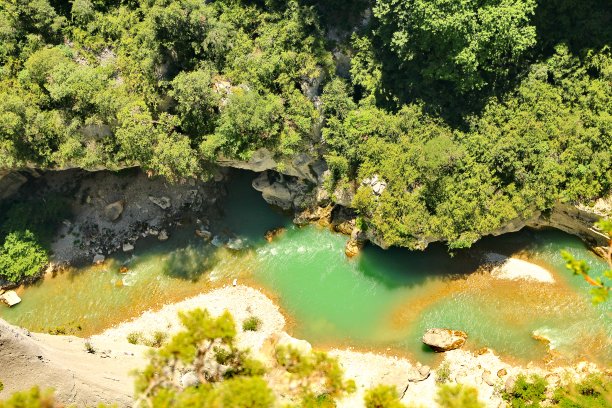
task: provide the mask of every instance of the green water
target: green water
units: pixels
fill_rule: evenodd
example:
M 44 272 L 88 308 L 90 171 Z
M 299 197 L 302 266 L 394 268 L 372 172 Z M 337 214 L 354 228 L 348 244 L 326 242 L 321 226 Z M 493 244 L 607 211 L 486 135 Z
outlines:
M 589 302 L 588 285 L 565 270 L 558 251 L 565 249 L 588 261 L 596 272 L 604 269 L 605 264 L 594 256 L 574 237 L 555 231 L 527 231 L 484 240 L 473 248 L 450 257 L 442 246 L 433 246 L 425 252 L 412 252 L 400 249 L 382 250 L 369 245 L 358 258 L 347 260 L 343 250 L 347 237 L 313 226 L 298 228 L 291 225 L 290 219 L 271 209 L 250 186 L 253 174 L 237 173 L 229 188 L 229 194 L 222 206 L 225 215 L 211 224 L 218 237 L 213 246 L 194 236 L 192 224 L 173 232 L 170 240 L 162 243 L 152 240 L 137 243 L 134 256 L 114 259 L 104 265 L 64 273 L 22 291 L 23 303 L 12 309 L 0 308 L 3 318 L 33 330 L 45 331 L 59 328 L 83 336 L 90 335 L 151 308 L 186 298 L 219 285 L 228 284 L 235 277 L 263 287 L 273 295 L 289 319 L 289 329 L 297 337 L 304 338 L 320 346 L 350 346 L 404 353 L 424 361 L 432 361 L 435 357 L 419 342 L 423 331 L 430 327 L 449 327 L 465 330 L 469 336 L 467 348 L 490 347 L 502 355 L 526 361 L 540 361 L 546 357 L 546 348 L 530 336 L 535 329 L 551 338 L 558 358 L 573 360 L 584 357 L 603 364 L 612 362 L 610 341 L 612 337 L 611 310 L 609 305 L 592 306 Z M 490 251 L 506 255 L 520 254 L 522 258 L 546 267 L 554 275 L 556 282 L 551 284 L 496 280 L 484 273 L 475 273 L 484 254 Z M 282 226 L 288 229 L 269 244 L 263 238 L 265 231 Z M 127 276 L 117 272 L 124 263 L 130 268 Z M 220 244 L 228 241 L 239 250 L 227 249 Z

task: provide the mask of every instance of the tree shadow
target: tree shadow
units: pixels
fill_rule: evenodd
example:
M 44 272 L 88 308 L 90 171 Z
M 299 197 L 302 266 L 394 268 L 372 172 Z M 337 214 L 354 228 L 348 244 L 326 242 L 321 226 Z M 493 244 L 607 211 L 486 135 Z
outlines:
M 565 43 L 573 54 L 578 55 L 586 49 L 598 50 L 605 46 L 612 44 L 612 6 L 610 2 L 605 0 L 539 0 L 534 20 L 537 31 L 539 49 L 544 57 L 552 55 L 557 44 Z

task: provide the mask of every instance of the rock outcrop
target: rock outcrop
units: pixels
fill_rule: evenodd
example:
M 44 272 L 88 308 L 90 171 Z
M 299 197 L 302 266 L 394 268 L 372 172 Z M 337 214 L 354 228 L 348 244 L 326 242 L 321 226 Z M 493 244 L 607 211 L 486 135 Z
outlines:
M 443 352 L 453 350 L 462 347 L 465 343 L 467 339 L 467 335 L 465 332 L 458 330 L 435 328 L 427 330 L 422 339 L 423 343 L 431 347 L 434 351 Z
M 295 210 L 307 207 L 312 199 L 312 193 L 314 185 L 303 179 L 288 176 L 271 171 L 264 171 L 251 183 L 254 189 L 261 192 L 264 200 L 270 204 L 279 207 L 284 210 Z
M 124 209 L 124 205 L 122 201 L 120 200 L 115 202 L 114 202 L 107 205 L 104 209 L 104 214 L 105 218 L 109 221 L 114 221 L 118 219 L 121 215 L 122 214 Z
M 28 180 L 27 174 L 34 177 L 39 177 L 40 173 L 34 169 L 26 169 L 19 171 L 14 171 L 0 170 L 0 201 L 8 198 L 15 194 Z
M 273 170 L 285 175 L 308 181 L 312 183 L 317 183 L 323 173 L 327 168 L 325 161 L 315 156 L 304 153 L 300 153 L 289 160 L 277 161 L 272 152 L 265 148 L 261 148 L 254 152 L 250 159 L 246 161 L 235 160 L 221 157 L 216 161 L 220 166 L 248 170 L 255 172 L 263 172 Z
M 39 334 L 31 334 L 0 319 L 0 377 L 5 387 L 0 392 L 0 400 L 6 398 L 13 392 L 25 390 L 37 385 L 44 389 L 53 388 L 58 401 L 76 406 L 95 406 L 101 403 L 122 406 L 132 406 L 133 380 L 129 375 L 130 369 L 142 365 L 142 359 L 133 355 L 140 346 L 133 347 L 125 346 L 132 350 L 131 354 L 123 352 L 110 355 L 106 359 L 97 354 L 88 354 L 83 347 L 83 339 L 69 336 L 55 336 Z

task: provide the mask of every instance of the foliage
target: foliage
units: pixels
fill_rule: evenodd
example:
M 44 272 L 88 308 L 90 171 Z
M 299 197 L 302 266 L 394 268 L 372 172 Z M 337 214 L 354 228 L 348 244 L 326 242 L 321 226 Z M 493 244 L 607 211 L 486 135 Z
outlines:
M 161 331 L 154 331 L 150 339 L 146 340 L 145 340 L 144 344 L 150 347 L 158 348 L 161 347 L 166 340 L 168 336 L 169 335 L 165 332 Z
M 178 333 L 168 342 L 152 353 L 149 365 L 136 378 L 137 405 L 145 402 L 154 407 L 184 406 L 243 407 L 269 407 L 275 404 L 276 396 L 264 378 L 265 369 L 262 363 L 250 357 L 248 352 L 235 347 L 236 328 L 232 317 L 227 311 L 215 319 L 206 311 L 197 309 L 190 312 L 179 314 L 185 330 Z M 303 406 L 320 406 L 322 400 L 334 405 L 334 399 L 355 388 L 353 382 L 344 380 L 337 361 L 320 352 L 303 354 L 294 349 L 281 347 L 276 350 L 276 356 L 279 364 L 292 381 L 297 381 L 295 398 L 300 400 Z M 186 383 L 176 380 L 185 373 L 193 373 L 196 378 Z
M 379 32 L 383 40 L 399 58 L 402 69 L 429 83 L 439 81 L 449 82 L 459 94 L 479 89 L 485 86 L 498 84 L 515 71 L 526 54 L 536 41 L 536 29 L 530 22 L 536 6 L 535 0 L 510 1 L 502 0 L 479 2 L 468 0 L 447 1 L 443 0 L 377 0 L 373 11 L 380 25 Z
M 459 384 L 446 384 L 439 386 L 436 401 L 441 408 L 481 408 L 485 406 L 478 400 L 478 392 L 475 388 Z
M 450 375 L 451 373 L 449 363 L 445 361 L 440 365 L 436 371 L 436 383 L 441 384 L 447 383 L 450 379 Z
M 8 281 L 14 283 L 37 276 L 48 261 L 47 253 L 38 243 L 33 233 L 26 229 L 25 232 L 13 232 L 7 235 L 3 245 L 0 249 L 0 278 Z
M 313 406 L 313 401 L 322 400 L 334 399 L 347 393 L 351 393 L 355 391 L 355 384 L 353 380 L 344 380 L 342 370 L 336 358 L 329 357 L 325 352 L 314 351 L 309 354 L 302 353 L 297 349 L 291 346 L 278 346 L 275 352 L 276 360 L 280 366 L 284 368 L 291 376 L 302 393 L 302 405 L 307 406 Z M 318 384 L 318 387 L 313 387 L 313 384 Z
M 590 292 L 592 296 L 592 303 L 596 304 L 604 302 L 608 300 L 610 291 L 612 287 L 612 221 L 608 220 L 602 220 L 594 226 L 609 236 L 609 241 L 608 248 L 605 255 L 609 268 L 603 272 L 601 276 L 593 278 L 589 274 L 590 266 L 583 260 L 577 260 L 567 251 L 562 251 L 562 255 L 566 263 L 566 268 L 572 271 L 576 275 L 580 276 L 593 287 Z
M 365 408 L 405 408 L 405 405 L 400 402 L 400 397 L 395 386 L 379 385 L 366 391 L 364 398 Z
M 143 338 L 143 334 L 140 332 L 132 332 L 127 335 L 127 341 L 131 344 L 138 344 L 142 342 Z
M 62 166 L 90 168 L 138 165 L 172 180 L 187 176 L 206 176 L 207 166 L 200 164 L 201 158 L 215 159 L 217 154 L 246 157 L 259 147 L 266 146 L 281 155 L 291 153 L 308 137 L 317 117 L 314 105 L 299 89 L 331 67 L 331 56 L 324 48 L 315 13 L 295 0 L 276 5 L 271 2 L 258 5 L 240 1 L 201 2 L 190 0 L 156 0 L 148 2 L 105 2 L 77 0 L 72 3 L 41 0 L 34 2 L 3 2 L 0 6 L 0 158 L 0 168 L 13 168 L 26 165 L 47 168 Z M 197 148 L 206 140 L 203 157 Z
M 56 402 L 53 394 L 53 390 L 49 389 L 42 391 L 37 387 L 34 387 L 27 391 L 23 391 L 12 394 L 10 398 L 4 401 L 0 401 L 0 408 L 60 408 L 62 405 Z
M 609 10 L 598 0 L 350 0 L 235 0 L 199 1 L 193 0 L 101 1 L 13 0 L 0 2 L 0 169 L 78 167 L 89 169 L 137 166 L 176 183 L 185 177 L 207 178 L 218 159 L 249 160 L 257 149 L 267 148 L 279 162 L 304 152 L 324 157 L 332 175 L 325 183 L 327 188 L 360 186 L 361 179 L 377 175 L 388 184 L 381 194 L 364 185 L 357 189 L 354 204 L 369 231 L 386 244 L 420 249 L 433 240 L 447 241 L 451 249 L 465 247 L 514 220 L 525 220 L 560 203 L 588 203 L 612 190 L 611 66 L 610 43 L 612 27 Z M 47 237 L 31 229 L 44 245 Z M 2 234 L 25 230 L 11 227 Z M 371 19 L 363 11 L 371 6 Z
M 553 399 L 555 406 L 562 408 L 600 408 L 612 406 L 612 383 L 609 378 L 603 375 L 591 374 L 580 382 L 557 388 L 554 393 Z
M 545 393 L 547 386 L 547 381 L 542 377 L 535 375 L 528 378 L 524 375 L 519 375 L 513 388 L 511 391 L 502 393 L 503 398 L 510 403 L 513 408 L 534 407 L 539 407 L 541 402 L 545 400 Z
M 84 347 L 88 354 L 95 354 L 96 352 L 96 350 L 92 343 L 88 340 L 84 343 Z
M 244 331 L 257 331 L 261 327 L 262 321 L 258 317 L 254 316 L 250 316 L 250 317 L 244 320 L 242 326 L 242 327 Z

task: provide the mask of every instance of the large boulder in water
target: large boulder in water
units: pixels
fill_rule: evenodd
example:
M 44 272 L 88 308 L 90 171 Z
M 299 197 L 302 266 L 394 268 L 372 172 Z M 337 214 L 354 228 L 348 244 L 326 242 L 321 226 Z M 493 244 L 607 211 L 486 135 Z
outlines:
M 104 217 L 109 221 L 115 221 L 120 217 L 124 210 L 124 205 L 122 201 L 117 201 L 107 205 L 104 209 Z
M 464 331 L 438 328 L 433 328 L 426 331 L 422 338 L 422 342 L 430 346 L 434 351 L 441 352 L 452 350 L 462 347 L 467 339 L 467 335 Z

